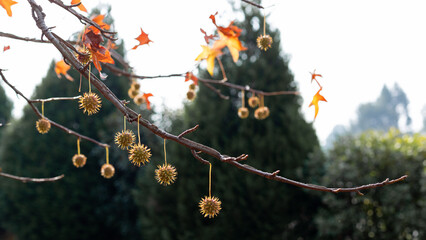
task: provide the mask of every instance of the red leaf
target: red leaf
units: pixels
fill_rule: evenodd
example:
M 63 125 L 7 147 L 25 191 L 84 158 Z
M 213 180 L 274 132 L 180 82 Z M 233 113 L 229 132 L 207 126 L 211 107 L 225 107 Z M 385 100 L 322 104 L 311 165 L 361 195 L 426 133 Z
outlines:
M 105 30 L 109 30 L 110 29 L 110 25 L 107 24 L 103 22 L 105 16 L 103 15 L 98 15 L 94 17 L 93 16 L 92 21 L 98 24 L 101 28 Z M 94 33 L 99 34 L 100 32 L 101 31 L 96 28 L 92 26 L 88 27 L 94 31 Z
M 151 109 L 150 102 L 148 98 L 153 96 L 153 94 L 149 93 L 144 93 L 143 96 L 144 97 L 146 101 L 145 100 L 148 111 L 149 110 Z
M 67 72 L 70 68 L 70 66 L 66 64 L 64 60 L 60 60 L 62 61 L 58 61 L 55 66 L 55 69 L 54 69 L 56 73 L 58 78 L 61 78 L 61 74 L 63 74 L 69 81 L 73 81 L 74 80 Z
M 9 44 L 8 46 L 4 46 L 3 51 L 4 52 L 10 49 L 10 48 Z
M 209 19 L 210 18 L 211 19 L 214 25 L 216 25 L 216 23 L 215 16 L 219 13 L 217 12 L 213 15 L 214 14 L 210 15 Z
M 142 45 L 147 44 L 149 45 L 149 42 L 154 42 L 152 41 L 148 38 L 148 34 L 145 33 L 142 29 L 141 27 L 141 34 L 136 38 L 135 39 L 139 41 L 139 44 L 134 46 L 132 49 L 136 49 L 137 47 Z
M 216 36 L 214 35 L 207 35 L 207 34 L 201 27 L 200 30 L 204 35 L 204 38 L 207 44 L 209 44 L 209 40 L 213 40 Z
M 192 80 L 195 85 L 198 85 L 198 78 L 190 72 L 187 72 L 185 76 L 185 82 Z
M 93 62 L 98 71 L 101 72 L 102 68 L 99 62 L 109 63 L 113 64 L 115 62 L 114 61 L 111 57 L 109 50 L 101 45 L 100 44 L 103 40 L 102 36 L 100 34 L 96 34 L 93 29 L 89 28 L 88 28 L 83 35 L 82 40 L 83 43 L 91 53 Z M 98 33 L 100 33 L 99 30 Z
M 316 74 L 315 71 L 315 69 L 313 73 L 309 73 L 311 74 L 311 84 L 313 80 L 316 80 L 317 82 L 316 77 L 322 77 L 322 75 L 320 74 Z

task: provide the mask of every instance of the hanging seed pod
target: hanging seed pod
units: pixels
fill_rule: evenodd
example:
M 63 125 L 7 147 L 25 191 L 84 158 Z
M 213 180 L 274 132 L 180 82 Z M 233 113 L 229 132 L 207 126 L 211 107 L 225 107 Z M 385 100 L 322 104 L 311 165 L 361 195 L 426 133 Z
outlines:
M 128 90 L 128 94 L 131 99 L 135 98 L 139 93 L 139 90 L 133 89 L 135 88 L 131 88 Z
M 259 98 L 256 96 L 252 96 L 248 99 L 248 103 L 251 108 L 254 108 L 259 105 Z
M 113 177 L 115 173 L 115 168 L 113 167 L 114 166 L 108 163 L 106 163 L 102 165 L 101 170 L 101 174 L 103 177 L 108 179 Z
M 187 93 L 187 99 L 192 101 L 193 100 L 195 99 L 196 95 L 195 91 L 193 90 L 189 90 Z
M 219 214 L 219 213 L 221 209 L 221 201 L 216 197 L 209 197 L 205 196 L 205 197 L 201 199 L 199 203 L 200 211 L 204 216 L 205 217 L 213 218 L 214 217 Z
M 140 83 L 139 83 L 135 81 L 133 81 L 131 85 L 131 89 L 132 88 L 136 90 L 139 90 L 140 88 Z
M 196 85 L 192 83 L 192 84 L 189 85 L 189 89 L 191 90 L 195 90 L 196 89 Z
M 169 164 L 164 164 L 162 165 L 158 165 L 156 170 L 155 171 L 155 179 L 161 184 L 165 186 L 172 184 L 176 179 L 177 173 L 176 168 L 172 166 Z
M 144 165 L 149 162 L 149 158 L 151 157 L 150 149 L 146 146 L 143 144 L 138 143 L 131 146 L 131 148 L 129 151 L 129 160 L 135 165 L 140 166 L 141 164 Z
M 50 128 L 51 128 L 51 124 L 50 121 L 43 117 L 39 119 L 36 123 L 36 128 L 40 134 L 44 134 L 48 132 L 49 132 Z
M 268 35 L 260 35 L 257 39 L 257 45 L 260 49 L 265 51 L 270 48 L 273 42 L 272 38 Z
M 122 130 L 122 132 L 117 132 L 115 136 L 115 142 L 122 150 L 127 149 L 133 144 L 135 140 L 135 136 L 131 130 Z
M 242 119 L 244 119 L 248 117 L 249 116 L 249 112 L 248 108 L 244 107 L 242 107 L 238 109 L 238 116 Z
M 142 95 L 138 95 L 133 99 L 135 104 L 140 105 L 146 102 L 146 100 L 144 96 Z
M 83 167 L 86 163 L 87 157 L 85 155 L 81 154 L 75 154 L 72 159 L 73 165 L 78 168 Z
M 80 103 L 79 108 L 82 109 L 83 109 L 83 113 L 86 113 L 86 111 L 88 115 L 91 115 L 97 113 L 101 107 L 101 100 L 99 96 L 95 93 L 90 92 L 88 93 L 84 93 L 82 97 L 80 97 L 79 102 Z

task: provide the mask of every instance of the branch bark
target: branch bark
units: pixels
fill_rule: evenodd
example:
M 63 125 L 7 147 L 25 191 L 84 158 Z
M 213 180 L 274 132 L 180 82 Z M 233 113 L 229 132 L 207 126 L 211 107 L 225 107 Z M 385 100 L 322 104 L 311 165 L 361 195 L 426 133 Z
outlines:
M 52 182 L 57 181 L 63 178 L 64 176 L 63 174 L 55 177 L 49 178 L 36 178 L 22 177 L 5 173 L 1 172 L 0 171 L 0 176 L 20 181 L 24 183 L 29 182 L 34 182 L 38 183 L 47 182 Z

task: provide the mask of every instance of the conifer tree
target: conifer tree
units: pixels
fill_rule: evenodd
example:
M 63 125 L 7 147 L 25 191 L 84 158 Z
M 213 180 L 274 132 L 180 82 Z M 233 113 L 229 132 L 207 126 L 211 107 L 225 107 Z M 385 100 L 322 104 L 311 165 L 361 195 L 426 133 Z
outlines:
M 200 213 L 198 206 L 200 199 L 208 194 L 208 174 L 209 166 L 202 164 L 194 158 L 188 150 L 170 142 L 167 146 L 167 161 L 176 166 L 178 174 L 176 183 L 166 187 L 160 185 L 153 180 L 153 168 L 139 180 L 139 188 L 135 195 L 140 209 L 141 233 L 147 239 L 219 239 L 225 236 L 230 239 L 293 239 L 310 236 L 315 230 L 311 220 L 316 208 L 318 201 L 306 191 L 295 187 L 275 182 L 238 170 L 207 156 L 202 156 L 212 162 L 212 195 L 219 197 L 222 204 L 222 211 L 213 219 L 205 219 Z M 293 95 L 278 96 L 265 98 L 265 104 L 270 110 L 270 116 L 264 120 L 258 120 L 253 117 L 254 109 L 250 109 L 250 116 L 246 119 L 241 119 L 236 115 L 241 104 L 241 93 L 231 89 L 221 89 L 223 94 L 230 96 L 230 100 L 221 100 L 215 93 L 201 85 L 193 102 L 187 104 L 182 114 L 177 113 L 173 121 L 172 130 L 176 133 L 199 124 L 199 129 L 186 137 L 215 148 L 231 156 L 237 156 L 243 153 L 248 153 L 247 164 L 271 172 L 280 169 L 283 176 L 298 179 L 308 156 L 319 144 L 312 126 L 305 121 L 300 113 L 300 97 Z M 264 19 L 257 10 L 243 8 L 246 17 L 239 27 L 244 30 L 240 38 L 248 50 L 240 53 L 243 60 L 235 64 L 228 53 L 222 56 L 227 76 L 230 82 L 268 91 L 287 90 L 292 91 L 296 90 L 296 85 L 288 66 L 288 59 L 281 54 L 279 32 L 271 30 L 267 25 L 266 33 L 270 34 L 274 41 L 272 48 L 265 52 L 256 47 L 256 38 L 263 33 L 263 29 L 254 29 L 254 23 L 261 27 Z M 221 75 L 218 70 L 214 76 Z

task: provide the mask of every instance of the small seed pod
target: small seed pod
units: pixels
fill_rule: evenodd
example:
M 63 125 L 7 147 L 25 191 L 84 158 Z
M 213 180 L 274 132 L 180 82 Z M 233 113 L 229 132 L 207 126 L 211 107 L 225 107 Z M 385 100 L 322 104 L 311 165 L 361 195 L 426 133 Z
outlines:
M 269 108 L 265 106 L 263 108 L 263 115 L 264 113 L 263 119 L 266 119 L 270 114 Z
M 221 201 L 216 197 L 210 197 L 204 196 L 206 197 L 202 198 L 200 202 L 199 201 L 200 212 L 206 217 L 212 218 L 219 214 L 219 213 L 221 209 Z
M 187 99 L 190 100 L 194 100 L 196 96 L 196 94 L 194 90 L 189 90 L 187 93 Z
M 85 155 L 81 154 L 75 154 L 72 159 L 73 165 L 78 168 L 83 167 L 86 163 L 87 157 Z
M 189 89 L 191 90 L 195 90 L 196 89 L 196 85 L 192 83 L 192 84 L 189 85 Z
M 253 108 L 259 105 L 259 98 L 256 96 L 252 96 L 248 99 L 248 103 L 251 108 Z
M 83 48 L 77 49 L 82 53 L 84 54 L 78 54 L 77 52 L 77 58 L 79 62 L 83 65 L 87 65 L 88 63 L 92 61 L 92 56 L 90 51 L 85 47 Z
M 132 88 L 136 90 L 139 90 L 140 88 L 140 83 L 139 83 L 135 81 L 133 81 L 131 85 L 131 89 Z
M 249 112 L 248 108 L 244 107 L 242 107 L 238 109 L 238 116 L 242 119 L 244 119 L 248 117 L 249 116 Z
M 263 119 L 264 111 L 263 113 L 263 109 L 264 108 L 260 107 L 256 109 L 254 113 L 254 117 L 259 120 L 262 120 Z
M 83 113 L 86 113 L 86 111 L 88 115 L 91 115 L 97 113 L 101 107 L 101 100 L 99 96 L 95 93 L 89 92 L 91 93 L 84 93 L 84 94 L 81 98 L 80 96 L 79 104 L 80 102 L 79 108 L 82 109 L 83 109 Z
M 103 177 L 108 179 L 114 176 L 115 172 L 115 168 L 110 164 L 108 163 L 106 163 L 102 165 L 101 170 L 101 174 Z
M 137 96 L 133 98 L 135 99 L 133 99 L 135 104 L 140 105 L 146 102 L 146 100 L 144 96 L 142 95 L 137 95 Z
M 36 123 L 36 129 L 37 129 L 39 133 L 44 134 L 48 132 L 49 132 L 50 128 L 51 128 L 51 124 L 50 121 L 43 117 L 44 118 L 40 118 Z
M 270 48 L 271 48 L 272 42 L 273 42 L 272 38 L 268 35 L 260 35 L 257 39 L 257 45 L 260 49 L 265 51 Z
M 132 88 L 131 87 L 128 91 L 128 94 L 131 99 L 135 98 L 139 93 L 139 90 Z
M 151 157 L 150 149 L 146 146 L 143 144 L 135 144 L 133 145 L 132 145 L 130 150 L 129 151 L 129 160 L 135 165 L 140 166 L 141 164 L 144 165 L 149 162 L 149 158 Z
M 175 167 L 174 167 L 169 164 L 164 164 L 162 165 L 158 165 L 156 170 L 155 171 L 155 179 L 161 184 L 165 186 L 172 184 L 176 179 L 177 172 Z
M 122 150 L 127 149 L 133 144 L 135 140 L 135 136 L 131 130 L 122 130 L 122 132 L 117 132 L 115 136 L 115 142 Z

